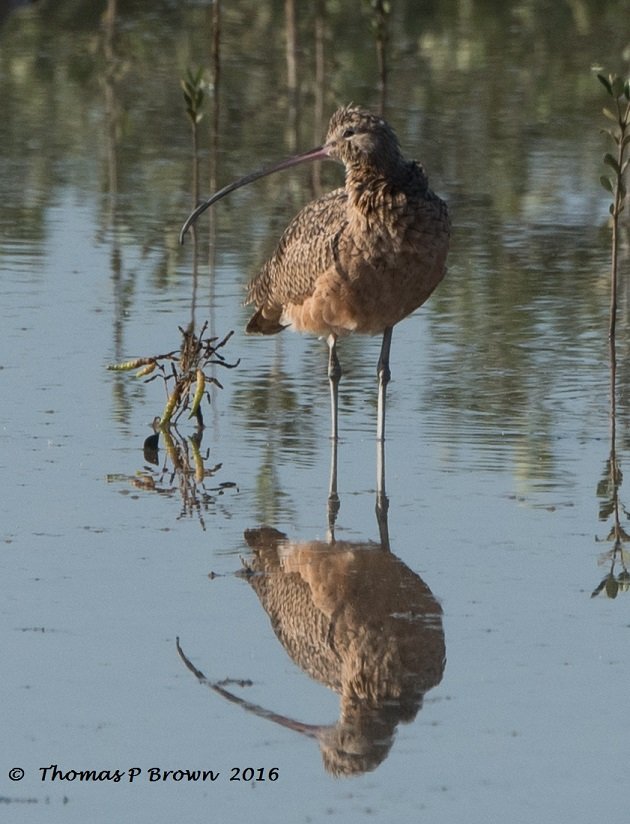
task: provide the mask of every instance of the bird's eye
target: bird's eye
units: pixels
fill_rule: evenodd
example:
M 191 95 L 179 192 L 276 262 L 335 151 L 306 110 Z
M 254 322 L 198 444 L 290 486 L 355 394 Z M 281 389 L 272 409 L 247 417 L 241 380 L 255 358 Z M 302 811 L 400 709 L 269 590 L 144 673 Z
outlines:
M 341 136 L 345 139 L 347 139 L 351 137 L 355 134 L 355 130 L 352 128 L 346 128 Z

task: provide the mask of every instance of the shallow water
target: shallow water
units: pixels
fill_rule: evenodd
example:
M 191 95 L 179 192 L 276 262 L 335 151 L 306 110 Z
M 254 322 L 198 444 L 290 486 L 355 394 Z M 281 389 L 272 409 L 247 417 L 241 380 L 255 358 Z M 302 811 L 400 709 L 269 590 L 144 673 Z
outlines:
M 434 822 L 622 821 L 625 739 L 622 721 L 629 675 L 627 595 L 589 597 L 610 570 L 611 488 L 605 483 L 610 449 L 607 202 L 599 184 L 601 93 L 589 67 L 621 52 L 623 41 L 614 24 L 622 4 L 583 5 L 580 16 L 507 4 L 426 9 L 421 23 L 412 4 L 393 4 L 388 115 L 408 153 L 423 158 L 434 186 L 450 203 L 455 228 L 447 278 L 425 307 L 394 330 L 385 458 L 392 564 L 381 569 L 376 501 L 375 388 L 378 339 L 343 341 L 336 552 L 327 552 L 330 443 L 325 343 L 289 334 L 265 340 L 244 337 L 243 287 L 296 209 L 312 195 L 311 171 L 295 170 L 235 194 L 216 210 L 212 273 L 207 269 L 208 220 L 200 231 L 195 317 L 221 336 L 236 330 L 222 352 L 235 370 L 219 369 L 201 446 L 207 472 L 202 483 L 176 470 L 163 442 L 157 465 L 147 461 L 141 447 L 165 401 L 162 386 L 104 370 L 109 363 L 177 348 L 192 311 L 192 248 L 177 246 L 177 233 L 190 205 L 190 136 L 178 82 L 188 66 L 209 65 L 210 11 L 204 4 L 120 4 L 113 34 L 80 4 L 36 4 L 3 20 L 0 65 L 7 116 L 0 125 L 3 160 L 0 333 L 2 343 L 0 437 L 4 679 L 4 725 L 0 799 L 13 821 L 171 821 L 176 817 L 276 821 L 280 809 L 286 821 L 429 819 Z M 243 1 L 223 10 L 221 111 L 216 172 L 218 186 L 266 161 L 315 144 L 312 17 L 299 17 L 302 108 L 296 134 L 289 134 L 285 88 L 283 9 Z M 294 622 L 297 639 L 311 631 L 299 611 L 267 615 L 257 588 L 261 580 L 293 592 L 309 590 L 316 605 L 370 640 L 395 650 L 400 627 L 428 653 L 417 669 L 415 703 L 407 715 L 391 700 L 377 718 L 339 698 L 343 675 L 317 674 L 317 657 L 282 648 L 282 620 Z M 340 101 L 379 105 L 368 19 L 345 8 L 327 16 L 325 117 Z M 623 471 L 627 447 L 627 299 L 623 288 L 618 339 L 617 457 Z M 256 560 L 243 534 L 263 524 L 285 533 L 272 573 L 248 575 Z M 367 771 L 350 778 L 331 775 L 321 758 L 344 731 L 364 756 Z M 51 764 L 62 770 L 121 770 L 120 782 L 52 779 Z M 216 781 L 191 781 L 151 769 L 218 771 Z M 241 702 L 206 687 L 177 653 L 176 637 L 190 664 Z M 207 111 L 201 138 L 204 193 L 210 160 Z M 441 638 L 447 652 L 444 672 L 428 652 Z M 322 170 L 325 188 L 342 180 L 335 168 Z M 189 454 L 193 426 L 179 426 Z M 24 768 L 23 781 L 7 779 L 11 767 Z

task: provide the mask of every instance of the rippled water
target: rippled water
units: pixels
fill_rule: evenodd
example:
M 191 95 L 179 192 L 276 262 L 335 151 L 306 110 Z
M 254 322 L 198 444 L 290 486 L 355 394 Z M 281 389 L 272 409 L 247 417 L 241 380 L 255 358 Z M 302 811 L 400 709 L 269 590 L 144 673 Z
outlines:
M 219 368 L 199 453 L 189 439 L 195 428 L 182 424 L 178 466 L 163 439 L 155 464 L 142 449 L 164 405 L 163 387 L 104 370 L 112 362 L 176 349 L 193 308 L 192 248 L 176 246 L 177 233 L 190 205 L 189 134 L 178 82 L 189 65 L 209 64 L 210 8 L 202 4 L 164 4 L 148 13 L 142 4 L 120 2 L 111 42 L 102 21 L 79 4 L 24 7 L 3 22 L 0 65 L 8 115 L 0 127 L 5 162 L 0 275 L 2 532 L 4 715 L 0 800 L 13 821 L 171 821 L 176 818 L 273 821 L 381 821 L 427 819 L 436 822 L 622 821 L 627 595 L 589 597 L 612 568 L 609 398 L 607 201 L 598 187 L 602 98 L 589 68 L 622 46 L 614 22 L 620 3 L 574 17 L 515 4 L 426 9 L 421 21 L 413 4 L 392 4 L 388 115 L 408 153 L 423 157 L 435 188 L 450 201 L 454 230 L 448 276 L 424 309 L 394 329 L 386 450 L 389 535 L 376 517 L 376 339 L 348 339 L 341 344 L 339 511 L 331 544 L 328 493 L 331 448 L 325 342 L 286 333 L 266 340 L 244 336 L 243 288 L 290 218 L 312 194 L 311 171 L 296 170 L 235 194 L 217 210 L 209 273 L 207 220 L 201 225 L 195 319 L 220 337 L 235 329 L 223 352 L 236 369 Z M 302 110 L 292 135 L 284 84 L 283 9 L 241 1 L 224 8 L 217 186 L 290 150 L 315 145 L 312 11 L 299 17 Z M 326 118 L 337 102 L 379 103 L 368 19 L 344 7 L 326 11 Z M 618 345 L 617 457 L 623 472 L 627 445 L 627 296 L 623 286 Z M 51 779 L 53 763 L 70 779 L 72 770 L 122 771 L 121 782 Z M 206 130 L 201 135 L 204 194 L 211 154 Z M 215 781 L 187 781 L 185 769 L 220 772 Z M 322 171 L 324 189 L 342 180 L 335 168 Z M 621 527 L 626 524 L 624 484 L 618 489 Z M 21 782 L 6 777 L 14 766 L 26 771 Z

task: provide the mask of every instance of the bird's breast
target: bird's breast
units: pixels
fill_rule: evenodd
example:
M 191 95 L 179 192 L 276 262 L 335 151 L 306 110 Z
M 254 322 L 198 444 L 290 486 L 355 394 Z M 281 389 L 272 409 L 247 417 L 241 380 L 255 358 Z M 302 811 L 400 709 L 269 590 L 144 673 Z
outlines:
M 376 334 L 397 323 L 423 304 L 444 276 L 449 237 L 448 217 L 441 201 L 414 210 L 403 210 L 397 214 L 390 211 L 384 220 L 374 213 L 370 215 L 350 216 L 346 230 L 338 240 L 335 271 L 326 286 L 326 298 L 330 305 L 341 306 L 347 322 L 351 319 L 352 331 Z
M 265 316 L 274 319 L 273 332 L 288 324 L 296 331 L 342 335 L 351 333 L 378 334 L 397 323 L 423 304 L 443 277 L 448 246 L 449 228 L 445 204 L 434 195 L 412 198 L 400 193 L 395 196 L 363 198 L 360 203 L 345 193 L 338 191 L 307 206 L 288 227 L 275 254 L 251 285 L 249 299 L 258 305 Z

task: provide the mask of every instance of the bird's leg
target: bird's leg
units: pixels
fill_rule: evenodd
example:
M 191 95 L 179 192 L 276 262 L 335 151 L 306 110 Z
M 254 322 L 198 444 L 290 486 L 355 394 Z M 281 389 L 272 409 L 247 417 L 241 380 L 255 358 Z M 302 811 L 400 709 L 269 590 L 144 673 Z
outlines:
M 332 544 L 335 540 L 334 529 L 338 512 L 340 508 L 340 502 L 337 487 L 337 439 L 333 438 L 331 442 L 331 457 L 330 478 L 328 502 L 328 542 Z
M 342 373 L 341 366 L 336 353 L 336 346 L 337 336 L 331 333 L 327 338 L 327 342 L 329 349 L 328 372 L 328 376 L 330 384 L 331 402 L 332 432 L 332 438 L 336 441 L 338 437 L 338 386 Z
M 388 327 L 384 330 L 380 355 L 377 367 L 378 385 L 377 428 L 377 441 L 383 441 L 385 437 L 385 419 L 386 387 L 390 380 L 391 376 L 389 365 L 389 361 L 392 333 L 392 327 Z
M 376 513 L 382 548 L 389 551 L 388 516 L 389 501 L 385 489 L 385 422 L 386 400 L 386 389 L 391 377 L 389 361 L 392 333 L 392 327 L 387 327 L 383 334 L 383 339 L 377 368 L 378 384 L 377 433 L 377 474 Z
M 341 367 L 336 352 L 336 335 L 330 334 L 327 340 L 329 348 L 328 375 L 330 383 L 332 427 L 332 444 L 328 506 L 328 539 L 330 543 L 334 543 L 334 527 L 340 505 L 337 487 L 337 457 L 338 435 L 337 425 L 338 413 L 338 386 L 341 375 Z
M 375 511 L 379 530 L 381 547 L 385 550 L 390 551 L 388 524 L 388 515 L 389 501 L 385 489 L 385 443 L 383 439 L 377 440 L 377 478 L 376 501 Z

